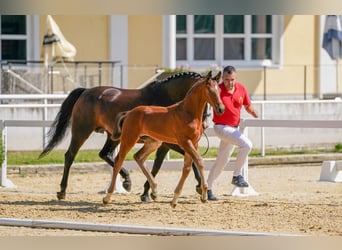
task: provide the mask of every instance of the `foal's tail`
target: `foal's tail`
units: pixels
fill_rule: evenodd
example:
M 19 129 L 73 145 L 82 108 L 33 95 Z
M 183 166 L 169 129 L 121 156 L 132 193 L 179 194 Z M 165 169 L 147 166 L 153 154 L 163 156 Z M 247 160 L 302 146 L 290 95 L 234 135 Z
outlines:
M 70 120 L 73 108 L 76 102 L 80 96 L 86 89 L 84 88 L 76 88 L 71 92 L 63 102 L 59 111 L 54 121 L 53 122 L 51 127 L 47 134 L 49 138 L 49 142 L 45 146 L 39 157 L 40 158 L 44 157 L 47 154 L 56 146 L 58 145 L 65 135 L 67 129 L 70 123 Z
M 111 138 L 114 141 L 120 140 L 121 135 L 122 131 L 122 127 L 125 119 L 128 113 L 128 111 L 124 111 L 119 113 L 118 113 L 115 119 L 113 131 Z

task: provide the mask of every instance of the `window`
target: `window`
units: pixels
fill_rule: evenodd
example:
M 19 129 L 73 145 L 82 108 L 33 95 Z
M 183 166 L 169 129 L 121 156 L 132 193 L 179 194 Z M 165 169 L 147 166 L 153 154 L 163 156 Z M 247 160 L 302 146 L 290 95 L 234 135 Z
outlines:
M 224 65 L 231 64 L 237 65 L 241 67 L 253 67 L 262 66 L 266 61 L 274 65 L 279 65 L 280 59 L 280 54 L 279 50 L 280 46 L 281 22 L 281 16 L 262 15 L 188 15 L 176 15 L 176 62 L 178 66 L 186 65 L 190 65 L 195 68 L 210 64 Z
M 0 50 L 1 60 L 27 60 L 27 41 L 28 37 L 27 26 L 27 17 L 24 15 L 1 15 L 0 22 L 1 23 L 0 36 L 1 52 Z

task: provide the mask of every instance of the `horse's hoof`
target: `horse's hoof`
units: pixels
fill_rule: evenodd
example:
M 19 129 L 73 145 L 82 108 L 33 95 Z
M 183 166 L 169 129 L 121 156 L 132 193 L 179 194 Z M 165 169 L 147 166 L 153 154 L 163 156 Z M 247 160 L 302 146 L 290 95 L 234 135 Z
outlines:
M 177 204 L 172 202 L 170 202 L 171 208 L 175 208 Z
M 202 193 L 202 189 L 200 185 L 197 185 L 196 187 L 196 191 L 200 196 Z
M 148 195 L 149 194 L 145 195 L 144 194 L 140 196 L 142 202 L 147 202 L 145 203 L 150 202 L 150 199 Z
M 150 194 L 152 199 L 155 201 L 157 198 L 157 192 L 156 191 L 152 191 L 154 192 L 150 192 L 152 193 Z
M 201 198 L 201 202 L 204 203 L 208 202 L 207 201 L 207 199 L 205 199 Z
M 122 185 L 124 189 L 128 192 L 132 191 L 131 190 L 131 184 L 132 186 L 131 181 L 130 179 L 127 179 L 123 181 Z
M 58 200 L 62 200 L 65 199 L 66 195 L 66 193 L 64 192 L 57 192 L 57 196 Z
M 103 199 L 103 204 L 106 205 L 109 203 L 109 199 L 108 201 L 105 196 Z

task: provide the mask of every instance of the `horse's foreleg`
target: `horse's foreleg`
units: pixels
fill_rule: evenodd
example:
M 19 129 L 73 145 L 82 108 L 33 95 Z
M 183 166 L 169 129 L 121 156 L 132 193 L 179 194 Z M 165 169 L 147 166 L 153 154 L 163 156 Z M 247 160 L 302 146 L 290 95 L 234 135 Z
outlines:
M 207 191 L 208 187 L 206 179 L 204 175 L 204 162 L 202 158 L 198 155 L 197 151 L 195 151 L 193 157 L 192 157 L 197 167 L 200 174 L 201 180 L 201 190 L 202 188 L 201 196 L 201 200 L 202 202 L 206 202 L 207 200 Z
M 184 166 L 183 168 L 181 177 L 176 188 L 174 192 L 174 196 L 172 201 L 171 202 L 171 207 L 174 208 L 176 207 L 178 199 L 181 194 L 185 181 L 189 174 L 191 169 L 192 162 L 192 158 L 187 154 L 185 154 L 184 157 Z
M 114 157 L 113 155 L 116 148 L 120 142 L 121 141 L 113 141 L 110 139 L 110 135 L 107 135 L 107 139 L 104 146 L 101 151 L 100 150 L 99 156 L 105 161 L 112 167 L 114 166 Z M 124 180 L 122 184 L 125 190 L 127 190 L 129 193 L 131 190 L 131 185 L 132 185 L 129 173 L 126 169 L 122 167 L 120 171 L 120 175 L 124 178 Z
M 151 173 L 153 177 L 155 177 L 159 171 L 163 161 L 166 155 L 169 150 L 169 146 L 168 148 L 167 144 L 163 143 L 157 150 L 156 155 L 152 168 Z M 140 197 L 142 202 L 148 202 L 150 201 L 148 192 L 150 188 L 150 184 L 149 184 L 148 180 L 147 180 L 144 185 L 144 189 L 143 193 Z
M 196 161 L 196 166 L 198 166 L 198 169 L 200 173 L 201 179 L 201 187 L 202 191 L 201 196 L 201 200 L 202 202 L 206 202 L 207 200 L 207 193 L 208 187 L 207 182 L 204 175 L 204 163 L 202 158 L 197 154 L 197 157 L 194 158 L 194 161 Z
M 204 162 L 201 156 L 198 154 L 197 150 L 197 146 L 196 142 L 194 145 L 192 142 L 186 142 L 183 146 L 184 150 L 190 155 L 198 169 L 200 175 L 201 181 L 201 190 L 202 188 L 201 196 L 201 200 L 202 202 L 206 202 L 207 200 L 207 191 L 208 187 L 206 179 L 204 175 Z
M 200 174 L 196 165 L 193 162 L 192 167 L 193 171 L 196 179 L 198 183 L 196 186 L 196 192 L 200 194 L 202 193 L 201 186 L 201 179 Z M 185 154 L 185 152 L 179 145 L 175 144 L 167 144 L 168 147 L 173 150 L 183 155 Z

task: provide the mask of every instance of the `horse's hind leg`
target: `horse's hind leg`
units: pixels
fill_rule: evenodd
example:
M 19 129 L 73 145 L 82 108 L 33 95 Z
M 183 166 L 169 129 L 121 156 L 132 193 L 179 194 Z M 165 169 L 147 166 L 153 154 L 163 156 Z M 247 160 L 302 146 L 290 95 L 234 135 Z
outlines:
M 170 204 L 172 208 L 175 208 L 177 204 L 178 199 L 181 194 L 185 181 L 188 176 L 190 172 L 192 163 L 192 159 L 189 155 L 185 153 L 184 158 L 184 166 L 183 168 L 181 177 L 175 190 L 173 199 Z
M 151 173 L 153 177 L 155 177 L 159 171 L 162 164 L 167 153 L 168 151 L 169 153 L 169 148 L 167 144 L 163 143 L 157 150 L 156 155 L 152 168 Z M 150 201 L 148 192 L 150 188 L 150 184 L 149 184 L 148 180 L 147 180 L 144 185 L 144 189 L 143 193 L 140 197 L 142 202 L 148 202 Z
M 87 138 L 77 138 L 77 140 L 73 134 L 71 140 L 71 141 L 68 149 L 65 154 L 64 165 L 63 175 L 60 186 L 60 192 L 57 192 L 57 196 L 58 200 L 65 199 L 67 186 L 68 184 L 68 180 L 70 169 L 71 166 L 80 148 L 84 142 Z
M 118 139 L 118 141 L 114 141 L 110 139 L 110 135 L 107 135 L 107 139 L 104 146 L 101 151 L 100 150 L 99 156 L 105 161 L 112 167 L 114 166 L 114 151 L 120 142 Z M 131 190 L 131 180 L 129 174 L 129 173 L 123 166 L 120 171 L 120 175 L 124 178 L 123 186 L 129 193 Z
M 121 151 L 121 155 L 119 151 L 119 155 L 115 158 L 112 176 L 111 182 L 107 193 L 103 198 L 103 204 L 108 204 L 110 201 L 112 194 L 113 194 L 116 181 L 116 178 L 122 166 L 123 162 L 125 158 L 126 153 L 122 152 Z

